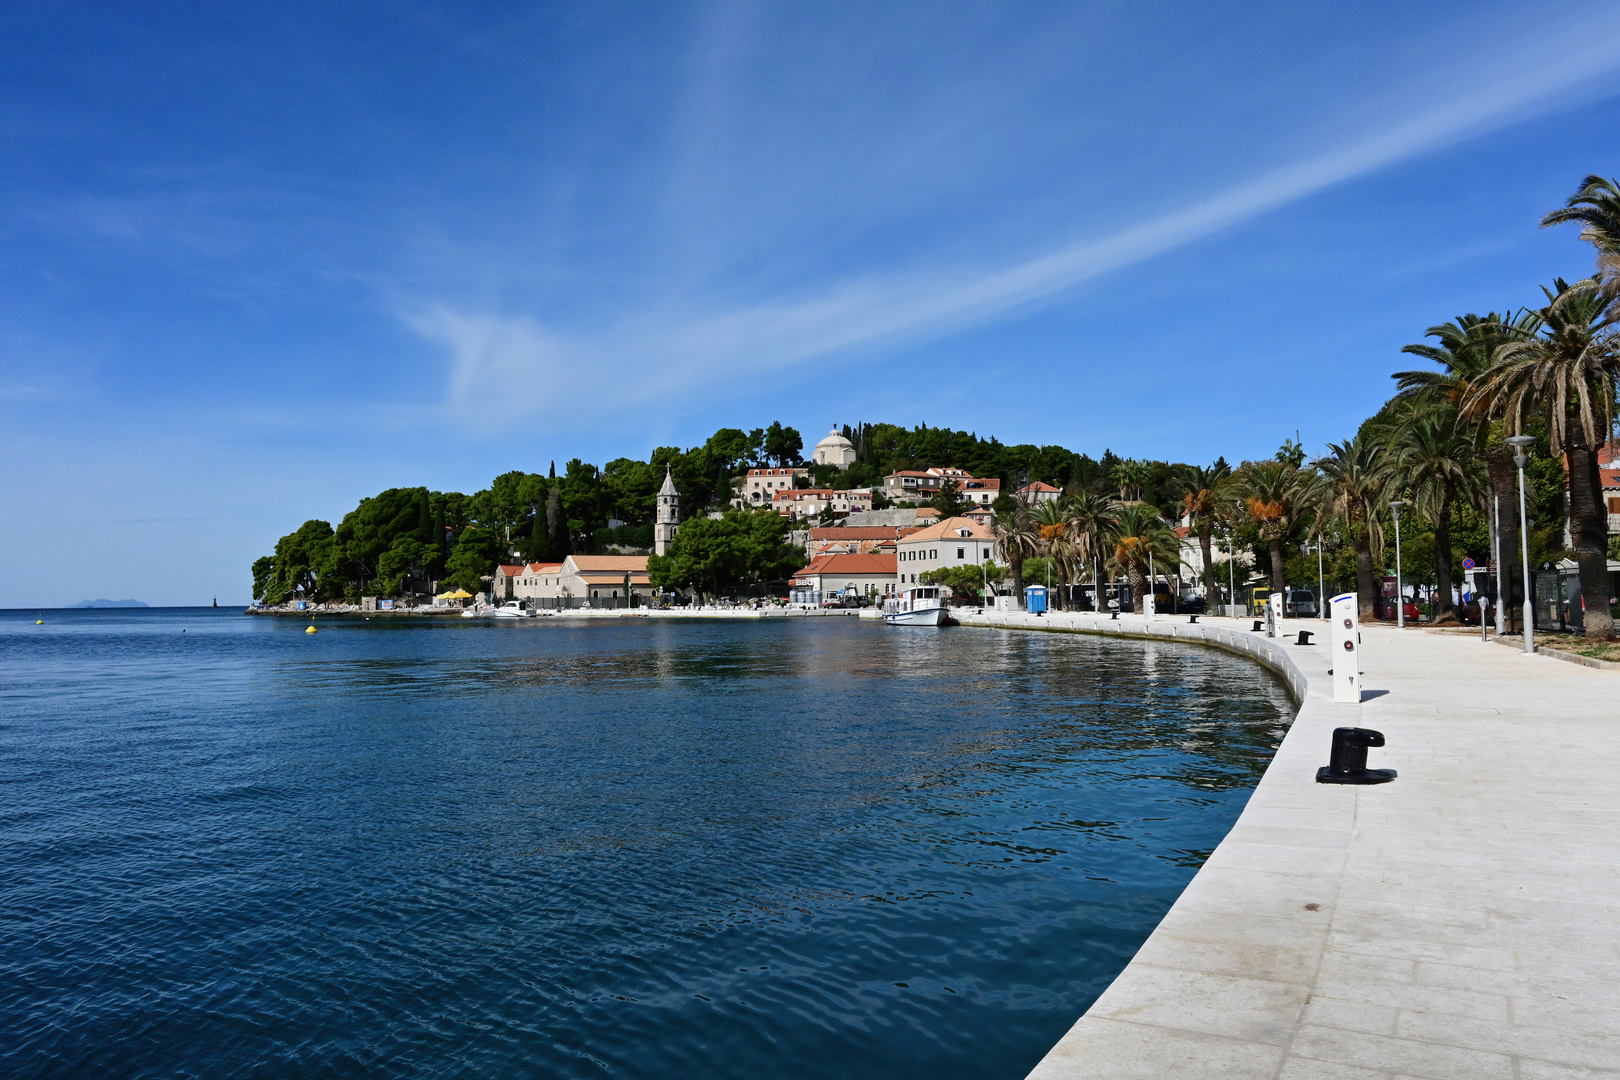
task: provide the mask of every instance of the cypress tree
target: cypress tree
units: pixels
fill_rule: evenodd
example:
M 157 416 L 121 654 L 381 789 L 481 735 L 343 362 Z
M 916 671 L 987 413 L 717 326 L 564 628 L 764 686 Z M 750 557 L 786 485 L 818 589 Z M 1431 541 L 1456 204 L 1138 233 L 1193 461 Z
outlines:
M 549 495 L 545 514 L 547 531 L 550 542 L 550 558 L 560 560 L 572 553 L 570 532 L 563 508 L 560 491 L 554 487 Z

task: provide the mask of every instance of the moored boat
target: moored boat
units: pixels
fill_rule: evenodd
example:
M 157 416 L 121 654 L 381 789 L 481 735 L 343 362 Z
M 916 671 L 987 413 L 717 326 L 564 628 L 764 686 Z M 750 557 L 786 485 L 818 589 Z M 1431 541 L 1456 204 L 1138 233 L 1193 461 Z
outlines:
M 884 605 L 883 618 L 886 623 L 894 625 L 933 626 L 947 625 L 948 615 L 940 586 L 921 586 L 916 588 L 904 590 L 899 596 L 887 598 Z

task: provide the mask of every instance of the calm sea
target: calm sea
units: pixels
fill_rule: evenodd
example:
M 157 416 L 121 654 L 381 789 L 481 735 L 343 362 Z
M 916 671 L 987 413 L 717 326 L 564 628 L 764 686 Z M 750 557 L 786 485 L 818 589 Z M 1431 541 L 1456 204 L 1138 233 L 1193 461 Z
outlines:
M 312 636 L 299 621 L 196 610 L 0 612 L 0 1072 L 9 1077 L 279 1077 L 1020 1078 L 1115 976 L 1235 818 L 1293 712 L 1278 685 L 1252 663 L 1192 647 L 966 629 L 890 628 L 848 618 L 697 622 L 547 619 L 525 624 L 330 619 Z

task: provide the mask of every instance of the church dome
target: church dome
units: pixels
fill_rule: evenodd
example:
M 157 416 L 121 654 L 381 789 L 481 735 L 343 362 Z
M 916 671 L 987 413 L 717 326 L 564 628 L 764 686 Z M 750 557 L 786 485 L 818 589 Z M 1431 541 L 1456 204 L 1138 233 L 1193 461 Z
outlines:
M 855 462 L 857 455 L 854 445 L 835 428 L 815 446 L 813 458 L 816 464 L 833 465 L 844 468 Z

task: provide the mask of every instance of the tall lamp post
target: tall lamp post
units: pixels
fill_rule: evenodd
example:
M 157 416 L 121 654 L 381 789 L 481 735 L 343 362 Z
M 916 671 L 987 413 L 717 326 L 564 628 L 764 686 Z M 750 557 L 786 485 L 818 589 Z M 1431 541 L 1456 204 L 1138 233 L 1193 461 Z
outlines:
M 1528 558 L 1528 537 L 1524 470 L 1528 460 L 1528 449 L 1535 441 L 1532 436 L 1518 435 L 1503 440 L 1513 448 L 1513 459 L 1518 471 L 1518 488 L 1521 525 L 1520 531 L 1524 586 L 1523 616 L 1524 622 L 1524 652 L 1534 653 L 1534 642 L 1533 609 L 1531 595 L 1530 565 Z
M 1226 541 L 1229 569 L 1229 591 L 1228 598 L 1229 606 L 1236 607 L 1235 576 L 1235 530 L 1228 526 L 1226 533 Z
M 1326 620 L 1328 616 L 1325 604 L 1325 583 L 1323 567 L 1323 538 L 1320 532 L 1315 547 L 1318 555 L 1319 573 L 1318 591 L 1316 605 L 1318 609 L 1319 618 Z
M 1400 518 L 1401 510 L 1408 504 L 1403 500 L 1397 499 L 1390 502 L 1390 506 L 1394 516 L 1396 535 L 1397 559 L 1397 597 L 1398 628 L 1404 629 L 1404 587 L 1401 563 Z

